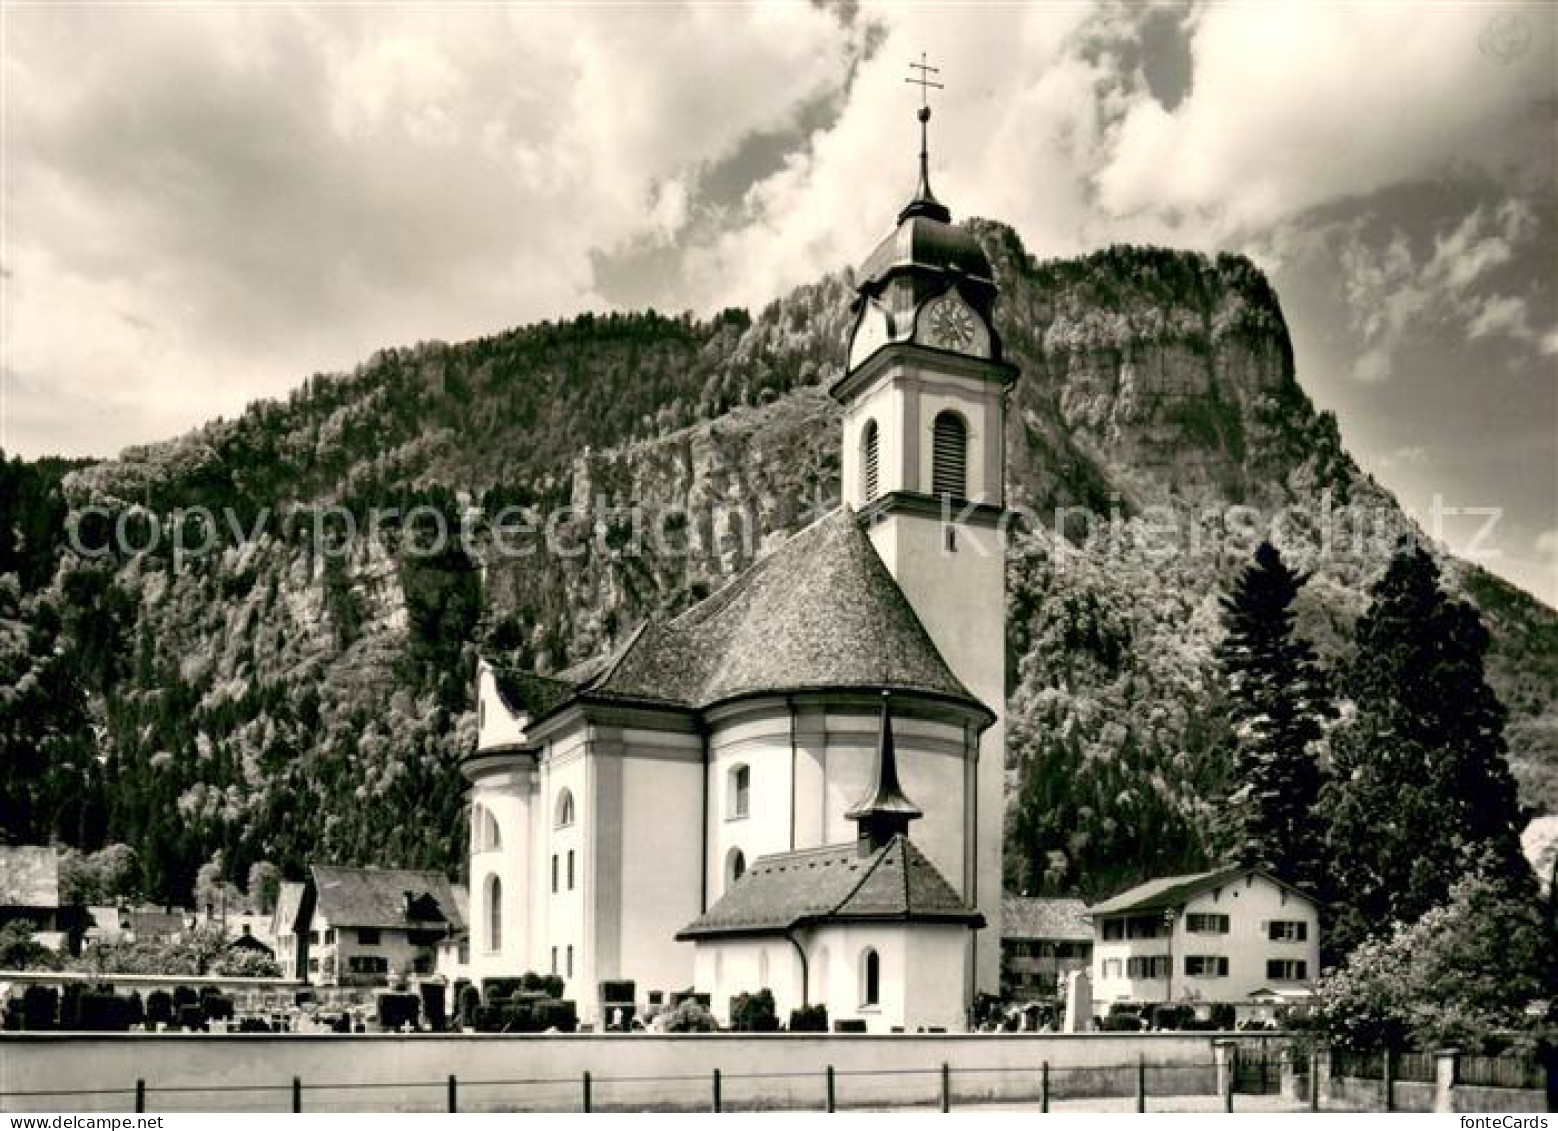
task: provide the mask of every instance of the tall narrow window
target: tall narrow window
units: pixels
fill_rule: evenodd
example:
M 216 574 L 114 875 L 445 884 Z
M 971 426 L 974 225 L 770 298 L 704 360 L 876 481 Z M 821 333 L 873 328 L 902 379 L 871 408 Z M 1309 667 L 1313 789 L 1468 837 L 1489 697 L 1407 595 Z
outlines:
M 727 816 L 732 819 L 745 818 L 749 816 L 750 789 L 750 767 L 744 764 L 732 768 L 730 774 Z
M 861 452 L 861 489 L 864 502 L 871 502 L 877 497 L 879 488 L 879 430 L 875 420 L 869 420 L 862 431 Z
M 731 848 L 727 856 L 726 883 L 727 888 L 741 878 L 746 869 L 746 863 L 743 852 L 738 848 Z
M 494 953 L 500 951 L 502 936 L 502 885 L 498 876 L 493 875 L 488 877 L 486 905 L 488 925 L 487 949 Z
M 556 805 L 556 826 L 560 828 L 570 826 L 575 822 L 575 808 L 573 796 L 570 790 L 564 788 L 559 796 Z
M 935 418 L 933 429 L 932 493 L 937 496 L 967 497 L 967 432 L 963 419 L 952 411 L 943 411 Z
M 575 885 L 575 855 L 574 850 L 569 850 L 567 854 L 567 887 L 570 891 L 574 889 Z
M 550 973 L 554 975 L 558 974 L 558 948 L 554 946 L 550 948 Z
M 574 953 L 574 949 L 572 945 L 566 946 L 566 976 L 572 979 L 574 972 L 573 957 Z
M 551 891 L 556 894 L 559 889 L 559 857 L 554 853 L 551 857 Z
M 863 955 L 862 970 L 862 1005 L 872 1006 L 880 1004 L 880 959 L 877 951 L 868 948 Z

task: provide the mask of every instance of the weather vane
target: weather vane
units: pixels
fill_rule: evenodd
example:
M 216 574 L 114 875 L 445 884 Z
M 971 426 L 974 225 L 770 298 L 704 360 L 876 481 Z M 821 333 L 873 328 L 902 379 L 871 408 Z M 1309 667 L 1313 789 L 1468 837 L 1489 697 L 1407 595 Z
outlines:
M 920 60 L 909 64 L 911 71 L 918 72 L 905 78 L 906 83 L 920 86 L 922 94 L 922 120 L 928 116 L 928 91 L 933 88 L 940 90 L 944 89 L 944 84 L 935 80 L 930 76 L 939 75 L 940 68 L 928 65 L 926 53 L 922 52 Z
M 928 167 L 928 122 L 932 114 L 928 102 L 929 89 L 945 90 L 944 84 L 934 77 L 940 75 L 940 68 L 928 64 L 926 55 L 923 51 L 919 61 L 909 63 L 911 73 L 904 82 L 921 87 L 922 104 L 917 113 L 921 129 L 921 141 L 919 157 L 919 186 L 914 200 L 900 216 L 900 223 L 907 215 L 923 213 L 944 220 L 948 219 L 944 207 L 939 204 L 930 189 Z

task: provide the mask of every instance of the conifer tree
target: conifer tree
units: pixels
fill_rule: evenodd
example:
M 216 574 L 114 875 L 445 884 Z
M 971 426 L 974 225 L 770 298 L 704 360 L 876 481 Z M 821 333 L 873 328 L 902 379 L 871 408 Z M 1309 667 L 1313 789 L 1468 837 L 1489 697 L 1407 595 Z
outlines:
M 1355 704 L 1356 715 L 1335 744 L 1333 779 L 1324 794 L 1334 945 L 1343 952 L 1369 936 L 1386 934 L 1395 922 L 1411 922 L 1446 900 L 1454 883 L 1470 871 L 1535 895 L 1534 878 L 1521 852 L 1519 834 L 1526 821 L 1506 759 L 1503 709 L 1483 675 L 1489 638 L 1475 609 L 1440 589 L 1438 566 L 1420 546 L 1399 551 L 1371 592 L 1372 604 L 1355 628 L 1356 652 L 1347 670 L 1347 689 Z
M 1322 840 L 1315 813 L 1322 777 L 1314 745 L 1323 737 L 1325 719 L 1332 713 L 1325 683 L 1311 646 L 1295 633 L 1293 602 L 1305 579 L 1290 569 L 1272 544 L 1263 542 L 1223 603 L 1226 633 L 1216 653 L 1223 676 L 1234 746 L 1229 787 L 1220 838 L 1225 855 L 1233 862 L 1265 868 L 1288 882 L 1314 890 L 1320 885 Z

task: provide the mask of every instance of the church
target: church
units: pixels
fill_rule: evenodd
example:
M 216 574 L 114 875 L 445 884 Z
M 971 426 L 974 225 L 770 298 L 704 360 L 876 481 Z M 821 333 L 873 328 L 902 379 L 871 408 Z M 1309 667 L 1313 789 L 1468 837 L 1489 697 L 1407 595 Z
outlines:
M 842 504 L 698 604 L 668 622 L 647 622 L 613 652 L 548 678 L 479 664 L 477 745 L 461 766 L 470 784 L 470 948 L 462 977 L 560 974 L 584 1021 L 600 1022 L 599 983 L 631 979 L 641 1009 L 655 995 L 695 988 L 725 1023 L 733 996 L 770 988 L 782 1020 L 806 1004 L 871 1031 L 965 1028 L 974 995 L 998 990 L 1004 761 L 1004 411 L 1017 370 L 1003 359 L 992 316 L 997 290 L 987 255 L 930 190 L 925 134 L 930 110 L 921 106 L 918 190 L 860 270 L 845 371 L 829 390 L 842 406 Z

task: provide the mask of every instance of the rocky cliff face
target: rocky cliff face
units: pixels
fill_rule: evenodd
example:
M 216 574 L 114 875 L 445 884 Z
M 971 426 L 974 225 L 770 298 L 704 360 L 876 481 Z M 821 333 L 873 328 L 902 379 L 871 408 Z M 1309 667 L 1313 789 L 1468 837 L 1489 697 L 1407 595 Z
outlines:
M 774 304 L 755 319 L 733 310 L 707 323 L 649 317 L 580 320 L 461 345 L 386 352 L 348 378 L 312 381 L 286 405 L 258 405 L 239 420 L 67 476 L 63 490 L 73 508 L 234 506 L 248 523 L 267 512 L 263 536 L 175 568 L 168 553 L 84 562 L 62 551 L 53 579 L 0 612 L 14 623 L 54 624 L 65 652 L 84 647 L 70 607 L 111 589 L 116 611 L 90 645 L 110 656 L 83 688 L 89 708 L 74 724 L 92 739 L 63 746 L 34 803 L 47 829 L 89 847 L 107 838 L 138 844 L 148 885 L 174 893 L 219 846 L 231 875 L 266 857 L 294 873 L 308 859 L 456 866 L 464 855 L 456 758 L 472 737 L 468 682 L 476 642 L 546 672 L 606 648 L 647 616 L 678 612 L 835 502 L 838 494 L 837 410 L 824 391 L 842 360 L 849 288 L 833 278 Z M 1300 625 L 1334 656 L 1392 542 L 1388 536 L 1338 548 L 1327 524 L 1341 506 L 1400 523 L 1393 501 L 1357 469 L 1299 387 L 1277 296 L 1245 259 L 1116 247 L 1079 260 L 1032 263 L 1009 228 L 977 223 L 1004 289 L 997 315 L 1009 355 L 1023 370 L 1008 415 L 1009 497 L 1027 519 L 1009 560 L 1010 883 L 1029 889 L 1099 890 L 1150 871 L 1199 864 L 1222 769 L 1210 658 L 1221 588 L 1266 533 L 1312 573 Z M 1558 806 L 1553 690 L 1558 683 L 1558 622 L 1551 611 L 1480 571 L 1452 563 L 1451 577 L 1485 612 L 1497 642 L 1491 668 L 1512 711 L 1513 760 L 1531 802 Z M 341 558 L 318 555 L 312 508 L 329 505 L 358 520 L 389 503 L 468 528 L 466 544 L 415 554 L 416 523 L 403 523 Z M 47 781 L 85 777 L 84 803 Z M 38 640 L 20 666 L 51 663 Z M 519 520 L 534 530 L 515 538 L 499 527 Z

